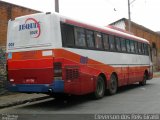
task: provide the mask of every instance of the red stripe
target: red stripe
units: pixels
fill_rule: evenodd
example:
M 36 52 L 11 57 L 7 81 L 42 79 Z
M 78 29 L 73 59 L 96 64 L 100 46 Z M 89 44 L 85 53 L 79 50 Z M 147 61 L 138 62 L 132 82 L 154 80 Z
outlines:
M 37 60 L 31 60 L 17 61 L 8 61 L 8 66 L 9 68 L 7 69 L 36 69 L 49 68 L 53 68 L 53 59 L 39 59 Z

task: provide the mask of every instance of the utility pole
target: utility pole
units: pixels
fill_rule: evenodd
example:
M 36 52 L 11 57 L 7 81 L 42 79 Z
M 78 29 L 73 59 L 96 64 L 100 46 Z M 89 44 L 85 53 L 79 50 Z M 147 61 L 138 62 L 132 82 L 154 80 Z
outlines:
M 55 12 L 59 13 L 59 0 L 55 0 Z
M 131 16 L 130 5 L 137 0 L 132 0 L 130 3 L 130 0 L 128 0 L 128 27 L 129 25 L 128 31 L 131 32 Z
M 131 31 L 131 21 L 130 8 L 130 0 L 128 0 L 128 29 L 130 33 Z

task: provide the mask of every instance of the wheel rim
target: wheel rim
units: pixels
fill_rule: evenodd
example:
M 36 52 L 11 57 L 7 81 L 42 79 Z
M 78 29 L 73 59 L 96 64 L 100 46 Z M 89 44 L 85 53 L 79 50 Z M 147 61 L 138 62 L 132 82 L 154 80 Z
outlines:
M 104 85 L 102 81 L 100 79 L 97 84 L 97 94 L 100 96 L 102 96 L 104 91 Z
M 115 76 L 112 76 L 110 82 L 110 93 L 112 94 L 116 93 L 117 89 L 117 80 Z
M 102 77 L 98 77 L 97 81 L 95 94 L 95 98 L 98 99 L 102 98 L 104 96 L 105 88 L 105 82 Z

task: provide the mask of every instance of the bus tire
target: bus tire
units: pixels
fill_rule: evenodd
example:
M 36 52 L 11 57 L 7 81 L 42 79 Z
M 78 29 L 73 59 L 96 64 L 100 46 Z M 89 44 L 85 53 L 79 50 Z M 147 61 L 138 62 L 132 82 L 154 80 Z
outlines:
M 118 82 L 116 81 L 118 81 L 116 75 L 114 74 L 112 74 L 110 78 L 109 92 L 110 95 L 112 95 L 116 94 L 118 86 Z
M 104 77 L 98 76 L 96 84 L 96 89 L 94 93 L 94 98 L 97 99 L 103 98 L 105 93 L 105 82 L 103 78 Z
M 146 85 L 147 78 L 147 74 L 145 73 L 144 72 L 143 80 L 139 82 L 139 85 L 143 86 Z

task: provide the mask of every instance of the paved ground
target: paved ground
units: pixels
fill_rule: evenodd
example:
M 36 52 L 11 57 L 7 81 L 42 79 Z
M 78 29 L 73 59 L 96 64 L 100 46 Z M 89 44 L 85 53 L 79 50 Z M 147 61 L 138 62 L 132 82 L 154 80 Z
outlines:
M 112 113 L 122 114 L 127 113 L 159 113 L 160 111 L 160 103 L 159 105 L 160 97 L 160 82 L 159 73 L 156 73 L 158 74 L 154 74 L 155 78 L 149 81 L 146 82 L 149 83 L 145 86 L 140 86 L 137 84 L 131 85 L 127 87 L 122 87 L 116 95 L 110 96 L 106 95 L 103 99 L 98 100 L 94 100 L 89 97 L 91 96 L 76 96 L 66 100 L 57 100 L 53 98 L 51 98 L 43 94 L 18 94 L 4 95 L 0 97 L 0 109 L 1 107 L 0 113 L 5 114 L 19 114 L 24 115 L 24 120 L 25 120 L 26 114 L 29 114 L 30 119 L 34 118 L 32 117 L 38 118 L 35 120 L 41 120 L 45 119 L 49 116 L 53 117 L 53 114 L 55 119 L 55 120 L 60 118 L 59 117 L 66 119 L 64 118 L 66 118 L 66 114 L 75 114 L 71 116 L 74 118 L 79 115 L 78 120 L 84 119 L 84 116 L 79 116 L 81 114 L 96 114 L 103 113 L 107 114 Z M 90 116 L 85 116 L 86 119 L 89 120 L 95 117 L 94 115 Z M 12 107 L 6 107 L 5 104 L 11 104 Z M 21 105 L 13 106 L 18 103 L 22 104 Z M 67 118 L 70 118 L 70 116 L 68 117 Z M 6 108 L 3 107 L 5 106 Z M 60 115 L 58 116 L 55 115 Z
M 160 103 L 159 105 L 160 97 L 160 78 L 157 78 L 150 80 L 146 86 L 140 86 L 137 84 L 131 85 L 128 87 L 122 87 L 116 95 L 110 96 L 106 96 L 102 99 L 98 100 L 93 100 L 88 96 L 84 96 L 74 97 L 70 99 L 66 100 L 59 101 L 52 98 L 47 99 L 36 102 L 33 102 L 13 107 L 7 108 L 0 110 L 0 112 L 4 113 L 8 113 L 33 114 L 64 114 L 68 113 L 68 114 L 72 113 L 76 114 L 83 113 L 130 113 L 159 113 L 160 111 Z
M 0 109 L 3 108 L 12 106 L 22 104 L 29 102 L 32 102 L 38 100 L 36 101 L 41 100 L 48 98 L 48 97 L 50 97 L 44 94 L 33 94 L 17 93 L 13 93 L 9 92 L 9 93 L 2 95 L 0 95 Z M 154 78 L 160 78 L 160 72 L 155 72 L 154 74 Z
M 7 107 L 9 107 L 22 104 L 31 102 L 40 100 L 44 99 L 49 98 L 49 96 L 44 94 L 32 94 L 18 93 L 10 93 L 12 92 L 5 94 L 7 95 L 2 95 L 0 98 L 0 109 Z

